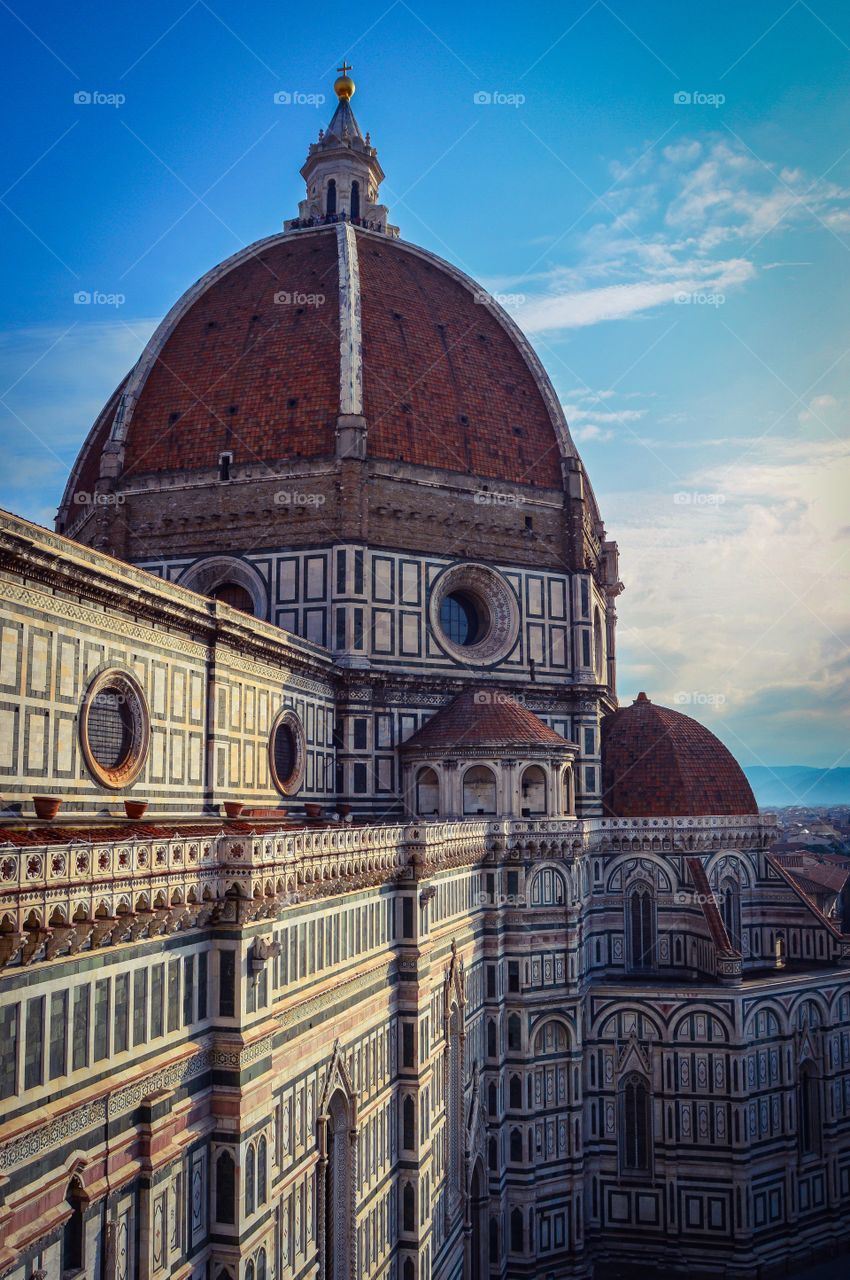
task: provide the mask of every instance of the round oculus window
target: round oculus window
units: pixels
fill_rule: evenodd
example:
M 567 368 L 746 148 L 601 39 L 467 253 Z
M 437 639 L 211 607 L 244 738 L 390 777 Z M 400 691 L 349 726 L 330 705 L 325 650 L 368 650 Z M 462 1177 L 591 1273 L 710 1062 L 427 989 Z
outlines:
M 306 745 L 303 727 L 299 718 L 293 710 L 285 709 L 278 714 L 273 724 L 269 740 L 269 765 L 273 783 L 279 792 L 284 795 L 294 795 L 303 783 L 306 759 Z
M 505 578 L 489 566 L 476 563 L 467 563 L 451 566 L 434 582 L 429 603 L 429 619 L 432 630 L 444 651 L 458 663 L 494 664 L 504 659 L 516 645 L 519 629 L 519 608 L 515 593 Z
M 142 688 L 134 677 L 121 671 L 108 670 L 95 677 L 87 689 L 80 716 L 80 736 L 82 750 L 88 769 L 101 785 L 114 789 L 126 788 L 136 779 L 143 768 L 148 752 L 150 737 L 149 712 Z

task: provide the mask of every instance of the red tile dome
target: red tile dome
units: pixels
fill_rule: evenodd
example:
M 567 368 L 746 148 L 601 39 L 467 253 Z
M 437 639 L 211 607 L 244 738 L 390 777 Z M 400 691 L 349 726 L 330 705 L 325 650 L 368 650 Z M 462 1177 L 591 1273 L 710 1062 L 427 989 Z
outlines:
M 90 433 L 71 478 L 62 506 L 66 529 L 75 522 L 75 492 L 83 482 L 93 489 L 101 456 L 106 452 L 108 473 L 119 489 L 123 479 L 216 468 L 223 452 L 231 453 L 233 467 L 270 465 L 335 455 L 339 415 L 358 412 L 365 419 L 367 456 L 537 487 L 562 488 L 561 458 L 577 456 L 558 399 L 532 348 L 505 312 L 467 276 L 434 255 L 386 235 L 338 224 L 284 233 L 258 242 L 221 264 L 189 289 L 161 324 L 122 387 L 120 402 L 107 405 Z M 352 342 L 356 408 L 346 405 L 347 342 Z
M 759 810 L 745 774 L 728 749 L 704 725 L 679 712 L 655 705 L 642 692 L 633 704 L 607 716 L 602 723 L 603 805 L 607 815 L 619 817 L 666 817 L 755 815 Z

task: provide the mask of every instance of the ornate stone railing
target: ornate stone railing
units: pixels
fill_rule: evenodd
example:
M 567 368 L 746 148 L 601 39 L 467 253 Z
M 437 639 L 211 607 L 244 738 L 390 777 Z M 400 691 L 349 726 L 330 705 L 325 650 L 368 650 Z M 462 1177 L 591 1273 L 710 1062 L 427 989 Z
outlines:
M 739 844 L 762 847 L 774 838 L 775 826 L 764 819 L 732 818 L 678 819 L 578 819 L 560 818 L 412 822 L 369 826 L 342 825 L 299 829 L 211 829 L 202 835 L 175 830 L 172 836 L 120 836 L 86 840 L 83 833 L 67 841 L 17 846 L 0 836 L 0 964 L 51 958 L 75 950 L 221 921 L 243 923 L 276 915 L 285 905 L 301 898 L 330 895 L 391 880 L 418 881 L 451 866 L 478 861 L 538 857 L 574 859 L 588 852 L 615 853 L 619 851 L 698 852 Z

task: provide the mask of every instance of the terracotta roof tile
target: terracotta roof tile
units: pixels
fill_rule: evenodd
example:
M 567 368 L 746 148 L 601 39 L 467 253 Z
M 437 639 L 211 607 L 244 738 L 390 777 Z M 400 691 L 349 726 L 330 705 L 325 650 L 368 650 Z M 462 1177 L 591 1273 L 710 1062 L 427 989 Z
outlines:
M 439 748 L 449 750 L 487 746 L 499 749 L 529 745 L 567 750 L 575 747 L 548 726 L 532 712 L 510 695 L 487 689 L 471 690 L 462 693 L 428 720 L 402 747 L 403 751 Z
M 749 783 L 734 757 L 715 735 L 697 721 L 671 709 L 656 706 L 641 693 L 635 703 L 604 718 L 602 725 L 603 803 L 606 813 L 621 817 L 649 817 L 755 815 L 759 811 Z

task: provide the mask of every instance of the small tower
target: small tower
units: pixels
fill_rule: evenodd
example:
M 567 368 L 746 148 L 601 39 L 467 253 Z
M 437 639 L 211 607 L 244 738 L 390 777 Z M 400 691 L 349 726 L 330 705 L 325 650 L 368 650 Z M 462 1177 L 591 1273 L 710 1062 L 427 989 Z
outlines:
M 348 74 L 352 68 L 344 61 L 334 85 L 338 105 L 327 130 L 320 130 L 318 141 L 310 145 L 308 156 L 300 172 L 306 182 L 307 198 L 299 202 L 299 217 L 285 222 L 285 230 L 295 230 L 328 222 L 347 221 L 395 237 L 399 235 L 398 228 L 388 224 L 388 208 L 378 202 L 378 193 L 384 174 L 368 133 L 364 139 L 350 104 L 356 86 Z

